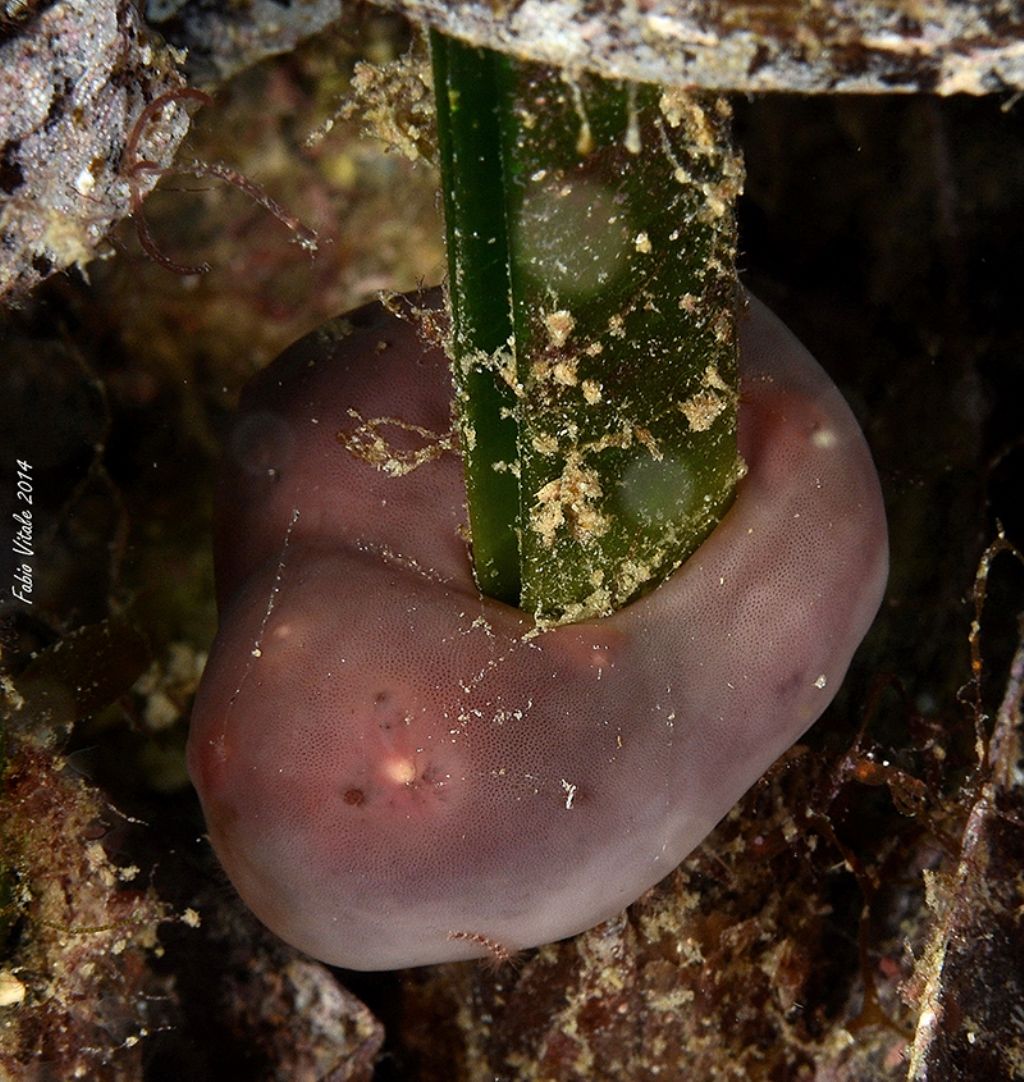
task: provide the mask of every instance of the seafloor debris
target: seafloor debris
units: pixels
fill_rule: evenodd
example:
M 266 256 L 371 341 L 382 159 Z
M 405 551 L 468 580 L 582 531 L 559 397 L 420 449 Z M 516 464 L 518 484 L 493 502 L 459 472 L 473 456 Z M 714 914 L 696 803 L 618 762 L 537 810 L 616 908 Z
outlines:
M 389 6 L 465 40 L 549 64 L 594 71 L 611 77 L 735 91 L 975 93 L 1024 88 L 1024 14 L 1019 3 L 997 0 L 818 0 L 814 3 L 796 3 L 792 0 L 718 0 L 657 0 L 641 4 L 610 0 L 524 0 L 512 4 L 491 0 L 381 0 Z
M 208 0 L 146 0 L 145 11 L 146 19 L 159 29 L 170 42 L 188 52 L 186 68 L 191 78 L 203 84 L 217 83 L 265 57 L 292 50 L 300 42 L 326 27 L 354 5 L 336 0 L 300 0 L 296 3 L 273 0 L 250 0 L 244 3 L 212 3 Z
M 17 299 L 50 274 L 74 266 L 84 268 L 96 255 L 110 228 L 131 211 L 131 186 L 122 169 L 122 154 L 139 113 L 157 95 L 182 85 L 173 52 L 146 33 L 134 4 L 126 0 L 96 0 L 88 4 L 59 0 L 25 19 L 0 24 L 0 301 Z M 159 166 L 168 164 L 189 123 L 183 106 L 171 104 L 140 133 L 139 155 Z M 136 182 L 143 191 L 153 187 L 157 175 L 149 174 Z
M 25 739 L 11 750 L 0 798 L 0 978 L 0 1078 L 25 1080 L 89 1078 L 97 1082 L 140 1076 L 144 1039 L 165 1024 L 169 982 L 150 969 L 150 958 L 158 951 L 157 928 L 172 915 L 133 863 L 114 863 L 107 853 L 125 825 L 97 790 L 82 780 L 63 759 Z
M 154 1047 L 155 1056 L 176 1065 L 177 1077 L 258 1079 L 262 1082 L 370 1082 L 384 1035 L 383 1026 L 328 968 L 307 958 L 270 934 L 241 906 L 225 904 L 225 889 L 220 880 L 211 880 L 194 896 L 201 925 L 195 929 L 179 926 L 169 930 L 168 953 L 174 955 L 179 1030 L 159 1036 Z M 216 980 L 211 980 L 209 958 L 216 958 Z
M 960 835 L 958 859 L 940 872 L 926 875 L 927 903 L 933 915 L 932 929 L 903 995 L 917 1011 L 916 1031 L 910 1057 L 909 1082 L 940 1082 L 947 1079 L 1015 1079 L 1024 1077 L 1024 796 L 1021 791 L 1024 763 L 1024 615 L 1018 620 L 1021 633 L 1002 701 L 989 734 L 980 689 L 983 667 L 980 645 L 983 606 L 992 558 L 1009 551 L 1021 562 L 1021 554 L 1001 534 L 981 559 L 975 591 L 977 614 L 971 635 L 974 705 L 977 723 L 979 763 L 967 818 Z

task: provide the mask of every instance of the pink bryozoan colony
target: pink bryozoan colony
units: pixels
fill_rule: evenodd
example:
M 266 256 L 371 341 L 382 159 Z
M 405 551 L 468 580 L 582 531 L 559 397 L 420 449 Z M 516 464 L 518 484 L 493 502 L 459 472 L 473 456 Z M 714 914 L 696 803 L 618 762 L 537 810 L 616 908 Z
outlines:
M 390 417 L 440 434 L 450 430 L 451 386 L 445 356 L 419 339 L 415 327 L 371 305 L 301 340 L 251 383 L 233 431 L 218 513 L 217 564 L 221 625 L 195 707 L 188 757 L 215 850 L 245 902 L 279 936 L 327 963 L 384 970 L 531 946 L 574 934 L 622 909 L 675 866 L 830 702 L 879 605 L 887 573 L 886 527 L 878 479 L 860 430 L 836 388 L 789 331 L 755 300 L 741 324 L 740 447 L 750 469 L 724 522 L 666 584 L 607 619 L 527 635 L 533 622 L 519 610 L 479 597 L 459 528 L 465 517 L 461 461 L 447 451 L 403 476 L 388 476 L 348 452 L 337 437 L 367 419 Z M 393 425 L 380 433 L 422 448 L 423 438 Z

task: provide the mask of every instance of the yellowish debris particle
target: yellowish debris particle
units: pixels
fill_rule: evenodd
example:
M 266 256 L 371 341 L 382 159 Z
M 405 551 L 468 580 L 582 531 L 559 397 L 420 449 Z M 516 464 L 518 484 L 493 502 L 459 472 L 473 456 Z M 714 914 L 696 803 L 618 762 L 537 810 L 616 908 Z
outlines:
M 534 435 L 531 440 L 532 446 L 538 453 L 548 456 L 557 452 L 558 448 L 558 442 L 556 438 L 550 434 L 546 433 L 540 433 Z
M 728 210 L 728 206 L 714 189 L 707 189 L 705 193 L 706 199 L 698 218 L 705 224 L 712 224 L 723 217 Z
M 602 495 L 600 480 L 595 470 L 584 467 L 577 452 L 568 456 L 561 476 L 543 485 L 537 493 L 534 505 L 530 513 L 530 526 L 547 548 L 553 547 L 557 530 L 566 524 L 575 540 L 585 543 L 605 534 L 611 526 L 607 518 L 596 506 Z
M 662 112 L 671 127 L 676 128 L 683 126 L 692 150 L 705 155 L 714 153 L 716 145 L 715 134 L 709 122 L 708 116 L 695 95 L 680 87 L 671 87 L 665 89 L 661 96 L 659 103 Z
M 91 871 L 95 872 L 105 868 L 108 862 L 106 854 L 101 844 L 97 841 L 86 843 L 85 850 L 85 854 L 87 862 Z
M 433 104 L 429 69 L 422 59 L 411 54 L 395 61 L 378 65 L 362 62 L 356 64 L 350 84 L 350 93 L 344 106 L 308 137 L 307 145 L 320 144 L 339 119 L 349 119 L 357 115 L 364 123 L 367 130 L 411 160 L 416 161 L 424 155 L 431 156 Z
M 575 319 L 568 310 L 561 309 L 544 316 L 544 323 L 551 344 L 558 349 L 564 346 L 575 326 Z
M 655 439 L 649 430 L 644 427 L 638 426 L 634 428 L 634 434 L 638 442 L 648 450 L 654 460 L 659 461 L 663 460 L 663 455 Z
M 581 388 L 585 400 L 589 405 L 594 405 L 600 401 L 602 396 L 602 392 L 600 384 L 596 381 L 591 379 L 582 380 Z
M 567 605 L 561 614 L 554 618 L 539 613 L 535 614 L 538 628 L 546 629 L 565 624 L 576 623 L 610 614 L 614 608 L 612 593 L 607 587 L 600 586 L 580 602 L 573 602 Z
M 353 334 L 355 329 L 351 322 L 345 318 L 338 318 L 320 326 L 315 332 L 318 339 L 326 343 L 340 342 Z
M 575 386 L 578 382 L 576 357 L 569 357 L 558 359 L 547 357 L 541 357 L 534 361 L 531 367 L 531 374 L 535 380 L 549 380 L 563 386 Z
M 707 431 L 725 408 L 725 401 L 712 390 L 703 390 L 696 393 L 687 400 L 679 405 L 679 409 L 686 417 L 692 429 L 697 432 Z
M 631 81 L 626 83 L 627 95 L 627 129 L 624 140 L 624 146 L 630 154 L 637 155 L 642 151 L 642 145 L 636 96 L 637 90 L 637 84 Z
M 6 675 L 0 675 L 0 693 L 7 700 L 7 704 L 12 711 L 20 711 L 24 705 L 24 699 L 18 691 L 10 677 Z
M 693 294 L 688 292 L 681 295 L 678 302 L 678 308 L 692 315 L 697 313 L 699 306 L 698 298 Z
M 563 72 L 563 77 L 569 86 L 580 125 L 576 148 L 577 154 L 583 157 L 591 153 L 595 145 L 587 115 L 585 109 L 581 89 L 578 82 Z
M 731 311 L 724 310 L 719 312 L 715 318 L 713 325 L 713 332 L 717 341 L 724 345 L 731 344 L 734 339 L 735 326 Z
M 703 372 L 701 389 L 677 407 L 686 417 L 692 429 L 698 432 L 706 431 L 735 398 L 733 391 L 721 376 L 716 366 L 710 363 Z
M 36 253 L 63 268 L 74 264 L 84 271 L 85 266 L 92 260 L 91 239 L 86 229 L 72 217 L 55 208 L 46 208 L 43 215 L 46 225 L 42 236 L 33 247 Z
M 649 254 L 652 250 L 652 246 L 647 232 L 639 232 L 635 238 L 634 243 L 636 251 L 642 254 Z
M 147 728 L 153 731 L 160 731 L 171 727 L 177 720 L 181 713 L 180 709 L 164 691 L 157 689 L 152 692 L 147 699 L 144 711 L 144 718 Z
M 705 369 L 703 381 L 706 386 L 717 390 L 728 392 L 730 389 L 727 383 L 723 380 L 714 364 L 709 364 Z
M 7 1007 L 16 1005 L 22 1002 L 26 995 L 26 986 L 12 973 L 6 969 L 0 971 L 0 1007 Z
M 96 184 L 96 179 L 89 167 L 85 167 L 79 173 L 75 181 L 75 187 L 79 194 L 86 196 L 92 193 Z
M 552 371 L 552 375 L 555 382 L 565 386 L 574 386 L 578 383 L 577 370 L 577 361 L 574 357 L 554 364 Z
M 629 597 L 656 574 L 657 564 L 663 556 L 660 549 L 653 554 L 654 560 L 650 562 L 642 562 L 634 560 L 625 560 L 619 569 L 618 582 L 621 597 Z
M 619 314 L 615 314 L 610 317 L 608 321 L 608 325 L 609 333 L 614 337 L 620 338 L 625 337 L 625 329 L 623 317 Z
M 589 356 L 597 356 L 602 353 L 604 348 L 602 343 L 596 341 L 591 343 L 586 347 L 584 352 Z
M 439 434 L 420 426 L 408 423 L 396 418 L 382 417 L 365 420 L 355 409 L 348 409 L 348 414 L 360 423 L 350 432 L 339 432 L 337 438 L 349 453 L 391 476 L 404 476 L 428 462 L 436 459 L 445 452 L 454 450 L 454 432 Z M 412 450 L 396 449 L 382 436 L 380 430 L 383 426 L 391 426 L 403 431 L 417 435 L 426 441 L 423 447 Z
M 514 357 L 510 351 L 498 350 L 491 359 L 491 366 L 495 368 L 502 380 L 517 394 L 522 394 L 522 389 L 517 380 Z

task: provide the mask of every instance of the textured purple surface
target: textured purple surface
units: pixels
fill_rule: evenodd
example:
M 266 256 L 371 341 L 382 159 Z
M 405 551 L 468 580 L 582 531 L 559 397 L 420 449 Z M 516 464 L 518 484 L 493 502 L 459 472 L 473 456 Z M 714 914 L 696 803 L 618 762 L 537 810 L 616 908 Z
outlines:
M 460 462 L 448 453 L 403 477 L 389 477 L 347 453 L 336 437 L 362 417 L 394 416 L 439 433 L 449 429 L 450 386 L 444 357 L 420 342 L 413 327 L 372 306 L 304 339 L 252 382 L 233 432 L 219 511 L 217 555 L 222 621 L 194 713 L 188 758 L 217 853 L 245 901 L 280 936 L 325 961 L 365 970 L 423 964 L 484 954 L 483 939 L 513 950 L 573 934 L 617 912 L 674 867 L 776 757 L 817 718 L 831 699 L 880 602 L 887 571 L 886 528 L 876 473 L 856 423 L 835 387 L 783 325 L 754 300 L 741 328 L 740 446 L 750 468 L 731 511 L 709 540 L 663 587 L 610 618 L 523 638 L 532 626 L 523 613 L 477 596 L 457 528 L 464 516 Z

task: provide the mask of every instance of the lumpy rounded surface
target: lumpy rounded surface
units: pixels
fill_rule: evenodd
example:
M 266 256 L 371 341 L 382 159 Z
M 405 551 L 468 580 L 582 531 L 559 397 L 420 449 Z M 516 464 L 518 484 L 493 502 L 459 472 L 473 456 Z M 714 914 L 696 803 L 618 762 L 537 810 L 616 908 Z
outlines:
M 326 963 L 381 970 L 515 950 L 571 935 L 615 914 L 671 870 L 828 705 L 879 605 L 887 572 L 886 528 L 877 476 L 859 428 L 835 386 L 788 330 L 754 299 L 741 323 L 740 447 L 749 467 L 728 515 L 701 548 L 663 586 L 611 617 L 534 634 L 525 614 L 477 594 L 460 528 L 466 516 L 460 461 L 446 451 L 398 477 L 377 469 L 342 445 L 359 427 L 393 440 L 409 456 L 450 430 L 451 385 L 444 356 L 420 340 L 415 327 L 371 305 L 301 340 L 250 384 L 230 437 L 218 509 L 216 552 L 221 625 L 194 709 L 188 757 L 215 850 L 244 901 L 279 936 Z

